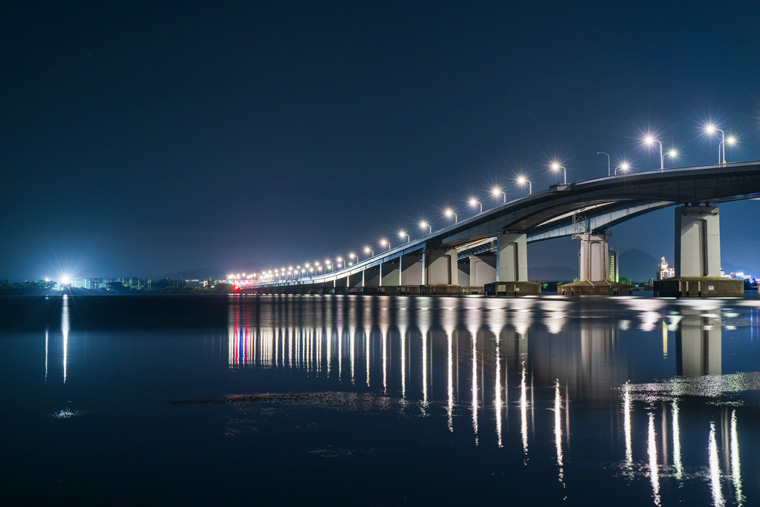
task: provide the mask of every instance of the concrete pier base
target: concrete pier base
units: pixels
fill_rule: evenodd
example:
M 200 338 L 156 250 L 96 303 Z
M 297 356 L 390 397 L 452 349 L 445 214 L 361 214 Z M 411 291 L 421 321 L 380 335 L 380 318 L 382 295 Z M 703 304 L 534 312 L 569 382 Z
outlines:
M 486 284 L 484 287 L 484 292 L 486 296 L 511 296 L 515 297 L 524 296 L 537 296 L 541 294 L 541 284 L 535 282 L 521 281 L 506 281 L 502 282 L 497 282 Z
M 683 276 L 654 281 L 654 297 L 698 298 L 715 297 L 744 297 L 744 284 L 743 280 L 719 277 L 709 277 Z
M 624 284 L 616 282 L 604 281 L 587 281 L 582 281 L 559 285 L 557 288 L 558 295 L 570 296 L 591 295 L 603 295 L 607 296 L 624 295 L 631 295 L 633 291 L 633 285 Z

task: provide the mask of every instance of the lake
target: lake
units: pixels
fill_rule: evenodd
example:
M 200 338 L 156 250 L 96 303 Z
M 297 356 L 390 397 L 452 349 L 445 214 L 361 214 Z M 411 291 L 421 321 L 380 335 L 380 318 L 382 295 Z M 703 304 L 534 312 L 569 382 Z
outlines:
M 1 499 L 4 505 L 56 502 L 85 503 L 220 503 L 370 505 L 458 505 L 493 502 L 516 505 L 759 505 L 760 396 L 760 300 L 672 300 L 635 297 L 498 299 L 477 297 L 239 296 L 213 297 L 145 296 L 83 297 L 0 297 L 0 377 L 3 390 Z

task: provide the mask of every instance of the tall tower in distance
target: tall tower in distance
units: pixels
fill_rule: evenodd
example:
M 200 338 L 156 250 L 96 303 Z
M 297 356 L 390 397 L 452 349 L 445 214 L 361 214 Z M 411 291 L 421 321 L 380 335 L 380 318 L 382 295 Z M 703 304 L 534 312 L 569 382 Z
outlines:
M 619 282 L 619 257 L 617 251 L 613 248 L 609 248 L 609 281 L 615 282 Z

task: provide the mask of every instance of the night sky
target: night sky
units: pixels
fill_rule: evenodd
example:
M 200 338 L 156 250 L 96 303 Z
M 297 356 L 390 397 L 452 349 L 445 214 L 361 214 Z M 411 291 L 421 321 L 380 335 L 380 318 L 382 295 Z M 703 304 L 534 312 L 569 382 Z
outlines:
M 628 158 L 636 171 L 658 168 L 658 155 L 640 145 L 641 134 L 650 129 L 683 153 L 677 165 L 717 163 L 718 140 L 702 134 L 702 124 L 710 119 L 739 137 L 738 147 L 726 149 L 728 161 L 760 160 L 760 3 L 754 2 L 271 2 L 15 2 L 0 6 L 2 69 L 0 76 L 0 238 L 0 277 L 15 280 L 53 276 L 63 269 L 79 276 L 159 276 L 203 267 L 224 271 L 279 267 L 344 255 L 386 236 L 395 244 L 399 227 L 413 230 L 421 217 L 443 226 L 442 206 L 453 205 L 465 218 L 469 195 L 481 195 L 487 207 L 497 203 L 486 195 L 492 183 L 504 184 L 511 199 L 526 192 L 513 184 L 518 171 L 531 175 L 535 192 L 558 180 L 546 168 L 552 157 L 563 160 L 570 181 L 606 175 L 605 150 L 616 160 Z M 760 273 L 757 200 L 721 206 L 723 263 Z M 638 247 L 656 258 L 673 256 L 673 210 L 668 208 L 613 228 L 611 245 L 622 252 Z M 577 241 L 562 238 L 529 246 L 530 266 L 576 266 Z

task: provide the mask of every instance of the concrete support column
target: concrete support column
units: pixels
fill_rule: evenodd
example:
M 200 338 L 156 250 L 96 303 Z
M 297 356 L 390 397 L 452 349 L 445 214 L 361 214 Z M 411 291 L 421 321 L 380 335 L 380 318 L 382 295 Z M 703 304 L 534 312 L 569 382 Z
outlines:
M 579 277 L 581 281 L 607 281 L 609 274 L 609 251 L 608 242 L 612 235 L 606 234 L 582 233 L 574 237 L 581 240 L 579 260 Z
M 426 263 L 425 268 L 425 278 L 428 285 L 458 285 L 458 278 L 457 255 L 456 249 L 440 248 L 426 250 L 425 256 Z
M 381 266 L 371 266 L 373 267 L 366 268 L 363 272 L 364 276 L 363 287 L 364 289 L 371 288 L 376 288 L 380 286 L 381 278 Z
M 720 277 L 721 262 L 720 257 L 720 243 L 719 208 L 714 206 L 683 206 L 675 209 L 675 277 L 705 276 L 712 277 Z
M 407 285 L 416 286 L 424 283 L 423 278 L 424 274 L 423 263 L 423 252 L 417 252 L 402 256 L 399 267 L 400 273 L 399 285 Z
M 382 263 L 380 267 L 380 286 L 391 286 L 395 287 L 400 285 L 400 267 L 398 259 L 395 259 L 390 261 Z
M 470 263 L 469 286 L 483 286 L 490 283 L 496 282 L 497 270 L 497 256 L 491 253 L 470 256 Z
M 526 234 L 520 233 L 503 233 L 497 235 L 497 251 L 496 274 L 496 281 L 528 281 L 527 245 Z
M 471 262 L 469 258 L 458 261 L 458 281 L 461 286 L 471 286 L 471 280 L 470 276 L 471 270 Z

